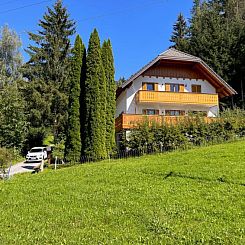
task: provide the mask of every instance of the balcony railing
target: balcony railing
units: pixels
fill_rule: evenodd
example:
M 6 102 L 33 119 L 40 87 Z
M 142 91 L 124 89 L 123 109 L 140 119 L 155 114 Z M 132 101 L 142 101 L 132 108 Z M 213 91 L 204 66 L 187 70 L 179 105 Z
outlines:
M 144 122 L 148 122 L 151 126 L 154 122 L 155 123 L 159 125 L 166 124 L 171 124 L 175 125 L 180 122 L 184 122 L 185 120 L 192 119 L 185 116 L 171 116 L 151 115 L 147 115 L 127 114 L 121 114 L 120 116 L 116 118 L 115 124 L 116 132 L 120 132 L 122 130 L 127 130 L 135 128 Z M 216 118 L 204 117 L 205 122 L 207 123 L 212 122 Z
M 173 92 L 153 91 L 146 91 L 142 90 L 137 92 L 136 97 L 136 102 L 139 103 L 156 103 L 177 104 L 191 104 L 202 105 L 213 106 L 218 105 L 218 95 L 216 94 L 193 93 L 185 92 Z

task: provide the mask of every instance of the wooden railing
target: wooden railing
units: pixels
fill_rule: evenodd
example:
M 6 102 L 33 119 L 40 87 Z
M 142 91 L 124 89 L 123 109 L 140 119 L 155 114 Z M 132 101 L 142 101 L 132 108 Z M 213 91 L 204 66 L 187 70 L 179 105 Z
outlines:
M 127 130 L 135 128 L 139 125 L 144 122 L 149 122 L 152 126 L 153 122 L 159 125 L 166 123 L 164 124 L 171 124 L 175 125 L 180 122 L 188 119 L 188 117 L 186 116 L 170 116 L 150 115 L 146 115 L 128 114 L 121 114 L 120 116 L 116 118 L 115 122 L 115 126 L 116 132 L 120 132 L 122 130 Z M 204 117 L 205 122 L 207 123 L 212 122 L 216 118 Z
M 216 94 L 193 93 L 185 92 L 174 92 L 154 91 L 146 91 L 142 90 L 137 92 L 136 97 L 136 102 L 139 103 L 160 103 L 181 104 L 190 104 L 203 105 L 207 105 L 211 106 L 218 105 L 218 95 Z

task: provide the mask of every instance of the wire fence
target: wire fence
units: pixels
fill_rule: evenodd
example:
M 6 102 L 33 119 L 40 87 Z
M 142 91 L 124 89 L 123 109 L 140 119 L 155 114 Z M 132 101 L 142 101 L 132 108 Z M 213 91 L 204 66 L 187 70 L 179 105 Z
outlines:
M 82 164 L 88 163 L 97 162 L 105 160 L 112 160 L 123 159 L 140 157 L 146 155 L 150 155 L 167 152 L 174 151 L 180 149 L 180 147 L 178 146 L 174 146 L 164 147 L 160 145 L 161 146 L 153 146 L 155 147 L 149 146 L 143 147 L 139 149 L 133 149 L 117 150 L 110 154 L 109 153 L 107 157 L 98 158 L 93 156 L 87 155 L 85 155 L 81 157 L 80 162 Z M 183 150 L 185 150 L 189 148 L 190 147 L 184 146 L 186 147 L 182 147 Z M 75 159 L 74 162 L 76 162 Z

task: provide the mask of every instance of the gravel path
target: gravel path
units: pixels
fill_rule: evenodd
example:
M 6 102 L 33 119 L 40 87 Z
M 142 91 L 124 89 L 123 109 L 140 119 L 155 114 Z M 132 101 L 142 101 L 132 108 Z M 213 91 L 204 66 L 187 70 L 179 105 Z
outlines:
M 10 176 L 14 176 L 12 175 L 22 173 L 29 172 L 33 172 L 33 168 L 36 166 L 37 166 L 42 162 L 34 162 L 28 163 L 23 162 L 16 164 L 12 166 L 10 172 Z

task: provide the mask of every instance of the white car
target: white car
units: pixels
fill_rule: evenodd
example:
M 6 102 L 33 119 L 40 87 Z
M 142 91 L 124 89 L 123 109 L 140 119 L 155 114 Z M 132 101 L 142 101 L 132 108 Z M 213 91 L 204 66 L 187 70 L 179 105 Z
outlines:
M 26 156 L 26 162 L 34 162 L 41 161 L 47 159 L 47 151 L 46 147 L 33 147 L 28 153 Z

